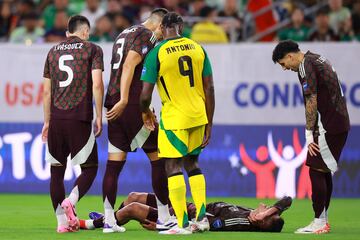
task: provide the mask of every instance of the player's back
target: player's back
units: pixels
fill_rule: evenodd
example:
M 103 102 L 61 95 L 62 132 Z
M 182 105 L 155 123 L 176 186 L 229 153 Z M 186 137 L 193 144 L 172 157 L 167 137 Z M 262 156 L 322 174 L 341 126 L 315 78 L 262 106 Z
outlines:
M 144 60 L 145 55 L 153 48 L 157 40 L 155 34 L 144 26 L 142 25 L 135 25 L 126 29 L 120 33 L 113 44 L 111 64 L 111 71 L 110 80 L 106 97 L 105 102 L 105 107 L 110 108 L 117 103 L 120 99 L 120 81 L 125 60 L 130 50 L 137 52 Z M 142 62 L 136 66 L 130 88 L 128 104 L 139 104 L 139 100 L 142 87 L 142 83 L 140 80 L 141 73 L 143 65 L 143 62 Z
M 312 53 L 308 51 L 305 55 L 305 60 L 300 64 L 299 78 L 302 84 L 304 93 L 305 94 L 316 91 L 317 95 L 317 100 L 318 110 L 320 114 L 320 120 L 323 126 L 327 132 L 336 134 L 337 133 L 348 131 L 350 127 L 348 113 L 345 99 L 338 76 L 334 68 L 327 59 L 317 54 Z
M 52 99 L 51 104 L 51 119 L 73 119 L 85 121 L 91 121 L 93 117 L 92 92 L 92 69 L 99 69 L 103 70 L 103 54 L 101 48 L 94 44 L 74 36 L 67 38 L 67 40 L 60 43 L 51 48 L 47 57 L 44 70 L 44 77 L 51 79 L 51 95 Z
M 206 209 L 207 214 L 211 227 L 210 231 L 254 231 L 257 229 L 249 222 L 248 217 L 252 209 L 239 206 L 223 202 L 215 202 L 207 204 Z
M 185 37 L 179 37 L 179 38 L 164 40 L 158 48 L 157 56 L 159 67 L 157 84 L 160 96 L 163 104 L 162 113 L 162 117 L 165 129 L 184 129 L 198 126 L 206 124 L 207 120 L 205 104 L 205 98 L 203 86 L 203 74 L 207 57 L 205 52 L 201 46 L 195 42 Z

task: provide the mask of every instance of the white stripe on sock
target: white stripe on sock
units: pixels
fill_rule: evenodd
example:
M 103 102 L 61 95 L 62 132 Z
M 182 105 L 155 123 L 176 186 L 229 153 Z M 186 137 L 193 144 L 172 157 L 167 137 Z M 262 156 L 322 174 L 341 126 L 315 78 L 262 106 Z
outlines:
M 65 214 L 64 210 L 60 205 L 59 203 L 58 205 L 55 212 L 58 224 L 58 226 L 68 226 L 68 223 L 67 218 Z
M 69 196 L 68 197 L 68 198 L 73 205 L 75 206 L 77 204 L 79 197 L 79 192 L 77 184 L 72 190 Z
M 114 214 L 114 210 L 110 203 L 109 202 L 107 197 L 106 196 L 104 203 L 104 223 L 105 223 L 111 226 L 115 225 L 116 221 Z
M 162 222 L 164 223 L 169 220 L 170 217 L 169 208 L 167 204 L 166 205 L 162 204 L 160 200 L 159 201 L 157 197 L 156 198 L 158 213 L 158 219 Z

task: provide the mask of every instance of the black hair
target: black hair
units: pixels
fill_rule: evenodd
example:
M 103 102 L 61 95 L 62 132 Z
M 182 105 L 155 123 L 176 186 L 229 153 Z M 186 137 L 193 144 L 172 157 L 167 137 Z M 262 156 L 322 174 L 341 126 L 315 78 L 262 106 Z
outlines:
M 32 11 L 28 13 L 27 13 L 22 16 L 22 20 L 38 20 L 39 18 L 39 14 L 36 13 L 38 12 Z
M 166 28 L 173 28 L 177 25 L 181 25 L 183 24 L 183 20 L 181 16 L 175 12 L 169 12 L 163 17 L 162 21 L 162 25 Z
M 208 17 L 212 12 L 216 10 L 216 8 L 209 6 L 205 6 L 201 8 L 200 11 L 199 15 L 202 17 Z
M 326 6 L 321 8 L 316 12 L 316 16 L 327 15 L 330 13 L 330 10 L 328 6 Z
M 284 225 L 284 220 L 280 217 L 276 218 L 273 218 L 271 226 L 268 230 L 270 232 L 281 232 L 282 229 Z
M 90 24 L 89 20 L 85 17 L 80 15 L 73 15 L 75 16 L 71 16 L 68 22 L 68 31 L 71 33 L 73 33 L 77 31 L 80 26 L 86 24 L 90 29 Z
M 162 18 L 169 12 L 167 9 L 163 8 L 156 8 L 151 12 L 150 16 L 155 15 L 156 15 Z
M 291 53 L 295 53 L 300 51 L 299 46 L 297 43 L 291 40 L 285 40 L 280 42 L 279 42 L 273 51 L 272 58 L 273 62 L 276 63 L 284 57 L 285 57 L 286 54 Z

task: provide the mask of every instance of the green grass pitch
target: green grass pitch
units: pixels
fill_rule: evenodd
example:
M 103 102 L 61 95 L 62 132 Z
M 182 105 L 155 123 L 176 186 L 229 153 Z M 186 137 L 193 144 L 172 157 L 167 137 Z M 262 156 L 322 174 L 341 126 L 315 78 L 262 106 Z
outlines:
M 312 218 L 311 202 L 308 200 L 295 200 L 292 206 L 283 216 L 285 220 L 285 225 L 282 233 L 263 233 L 229 232 L 216 233 L 210 232 L 185 236 L 163 236 L 156 233 L 142 229 L 140 225 L 133 221 L 126 225 L 126 233 L 103 234 L 101 230 L 85 231 L 80 231 L 76 233 L 58 234 L 55 232 L 56 222 L 52 208 L 50 199 L 48 195 L 32 195 L 0 194 L 0 239 L 4 240 L 11 239 L 11 240 L 24 239 L 28 240 L 33 239 L 39 240 L 46 239 L 82 239 L 86 240 L 97 239 L 122 239 L 126 240 L 135 239 L 142 239 L 147 240 L 154 239 L 158 240 L 167 239 L 233 239 L 241 240 L 264 239 L 278 240 L 285 239 L 325 239 L 329 240 L 336 239 L 342 239 L 347 240 L 349 239 L 360 240 L 360 199 L 333 199 L 330 211 L 330 223 L 333 231 L 329 234 L 319 235 L 298 235 L 293 233 L 296 228 L 301 227 L 309 223 Z M 85 218 L 90 210 L 102 211 L 101 196 L 85 196 L 77 206 L 77 212 L 80 217 Z M 208 198 L 208 202 L 220 200 L 234 203 L 245 206 L 256 207 L 260 201 L 252 198 Z M 263 202 L 269 204 L 273 202 L 272 200 L 264 200 Z M 124 198 L 118 197 L 117 204 Z

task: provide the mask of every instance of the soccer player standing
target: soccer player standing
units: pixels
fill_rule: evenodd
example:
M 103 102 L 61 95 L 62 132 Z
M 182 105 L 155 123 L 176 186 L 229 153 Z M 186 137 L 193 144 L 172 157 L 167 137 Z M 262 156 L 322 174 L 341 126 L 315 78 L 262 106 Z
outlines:
M 182 170 L 183 166 L 187 172 L 192 195 L 197 210 L 196 217 L 196 226 L 203 231 L 209 229 L 209 223 L 205 215 L 206 199 L 206 192 L 205 179 L 198 165 L 198 158 L 202 148 L 208 144 L 210 139 L 215 102 L 211 65 L 206 53 L 200 45 L 189 39 L 180 36 L 183 25 L 183 19 L 177 14 L 173 12 L 165 15 L 162 21 L 161 29 L 165 40 L 150 52 L 146 58 L 141 78 L 144 82 L 140 100 L 145 126 L 150 129 L 155 129 L 155 117 L 149 107 L 153 90 L 156 82 L 162 103 L 158 140 L 158 151 L 159 157 L 165 159 L 166 171 L 168 178 L 169 197 L 178 220 L 178 225 L 169 230 L 160 232 L 164 234 L 191 234 L 186 206 L 186 187 Z
M 102 128 L 102 109 L 104 90 L 102 77 L 103 65 L 103 53 L 100 47 L 87 41 L 90 27 L 89 21 L 83 16 L 76 15 L 70 18 L 68 24 L 67 40 L 58 44 L 51 48 L 47 56 L 44 69 L 44 94 L 43 98 L 44 110 L 44 125 L 42 131 L 43 141 L 47 141 L 47 146 L 46 160 L 51 163 L 50 195 L 58 223 L 57 232 L 66 232 L 77 231 L 79 226 L 74 207 L 81 197 L 87 192 L 96 176 L 98 165 L 97 147 L 95 138 L 101 134 Z M 65 199 L 64 178 L 67 160 L 70 153 L 72 165 L 80 164 L 82 172 L 75 182 L 74 186 L 68 198 Z M 92 129 L 93 109 L 93 96 L 95 100 L 96 117 L 95 126 L 95 136 Z
M 103 229 L 103 233 L 121 232 L 125 230 L 124 228 L 116 225 L 116 221 L 114 215 L 114 207 L 116 199 L 118 177 L 126 161 L 128 152 L 136 151 L 137 148 L 142 148 L 147 155 L 151 162 L 152 170 L 152 185 L 158 200 L 159 221 L 159 226 L 169 221 L 170 217 L 167 204 L 168 198 L 167 184 L 165 170 L 165 165 L 163 160 L 159 160 L 157 152 L 157 132 L 150 132 L 143 125 L 139 103 L 139 98 L 142 87 L 142 83 L 140 79 L 143 64 L 143 60 L 148 52 L 153 48 L 157 40 L 161 35 L 159 28 L 161 21 L 167 10 L 162 8 L 158 8 L 153 10 L 147 20 L 142 24 L 129 27 L 119 34 L 113 46 L 111 65 L 111 72 L 110 81 L 105 101 L 105 107 L 109 110 L 106 114 L 108 121 L 108 158 L 107 165 L 103 181 L 103 197 L 105 216 L 105 224 Z
M 339 79 L 335 70 L 327 59 L 319 55 L 309 51 L 305 53 L 301 52 L 297 43 L 289 40 L 280 42 L 274 49 L 272 59 L 275 63 L 279 63 L 284 70 L 291 70 L 298 73 L 298 77 L 303 90 L 306 120 L 305 135 L 308 152 L 306 163 L 310 168 L 310 177 L 312 185 L 312 200 L 315 217 L 313 221 L 308 226 L 299 229 L 294 233 L 327 233 L 331 230 L 328 221 L 328 212 L 332 191 L 332 174 L 337 171 L 339 158 L 346 141 L 350 125 L 346 103 Z

